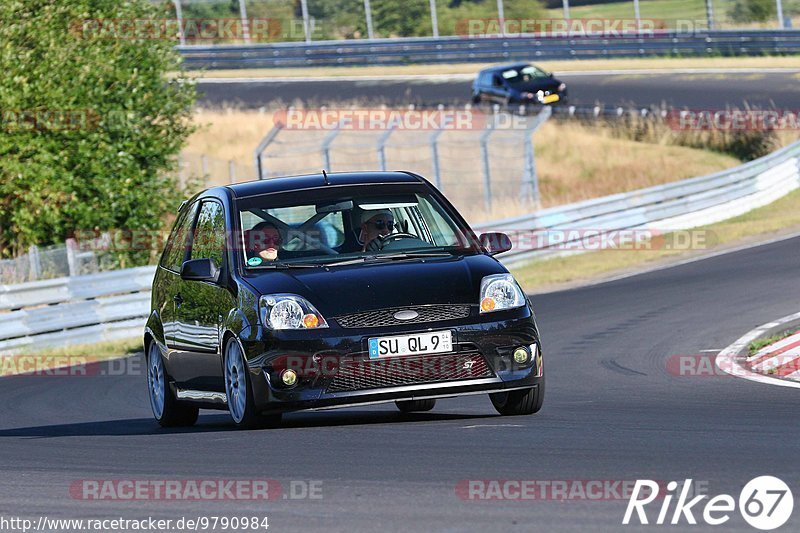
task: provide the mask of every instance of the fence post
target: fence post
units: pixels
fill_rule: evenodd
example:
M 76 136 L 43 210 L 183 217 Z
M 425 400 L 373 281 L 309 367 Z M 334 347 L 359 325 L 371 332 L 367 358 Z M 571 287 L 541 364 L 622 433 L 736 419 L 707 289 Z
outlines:
M 41 263 L 39 251 L 38 247 L 35 245 L 30 245 L 28 252 L 28 256 L 30 264 L 30 280 L 33 281 L 39 279 L 41 276 Z
M 179 187 L 181 191 L 184 191 L 186 186 L 186 178 L 184 173 L 185 167 L 185 163 L 182 155 L 178 154 L 178 173 Z
M 262 160 L 262 154 L 266 149 L 275 139 L 283 127 L 282 123 L 278 122 L 273 127 L 267 135 L 262 140 L 254 151 L 254 158 L 257 178 L 262 181 L 265 177 Z
M 201 170 L 203 177 L 203 181 L 204 187 L 208 187 L 208 181 L 209 177 L 207 156 L 205 154 L 201 154 Z
M 364 4 L 365 14 L 367 26 L 368 39 L 374 39 L 373 27 L 372 14 L 371 9 L 370 0 L 364 0 Z
M 249 44 L 251 39 L 250 38 L 249 23 L 246 11 L 245 0 L 239 0 L 240 14 L 241 21 L 242 27 L 242 36 L 245 42 Z
M 228 163 L 229 179 L 229 183 L 231 184 L 235 184 L 236 182 L 236 175 L 234 161 L 229 159 Z
M 68 269 L 69 277 L 77 276 L 79 274 L 78 269 L 76 254 L 75 248 L 77 247 L 77 243 L 74 239 L 70 238 L 65 241 L 66 252 L 67 256 Z
M 321 148 L 322 155 L 323 159 L 323 164 L 324 170 L 329 172 L 333 169 L 331 168 L 330 155 L 330 146 L 340 132 L 341 126 L 341 121 L 335 126 L 337 127 L 327 134 L 322 143 Z
M 179 41 L 181 46 L 185 46 L 186 42 L 183 24 L 182 11 L 180 3 L 180 0 L 173 0 L 174 5 L 176 10 L 176 16 L 178 25 Z
M 784 19 L 783 12 L 782 0 L 776 0 L 776 8 L 779 24 L 778 28 L 780 29 L 784 29 L 785 27 L 785 23 Z
M 432 163 L 432 167 L 434 175 L 434 181 L 436 186 L 439 191 L 443 191 L 443 187 L 439 160 L 438 145 L 438 140 L 444 131 L 442 128 L 436 130 L 431 134 L 429 142 L 431 146 Z
M 706 14 L 707 18 L 708 30 L 714 30 L 714 20 L 713 7 L 712 0 L 706 0 Z
M 537 208 L 541 205 L 541 200 L 538 175 L 535 162 L 535 151 L 532 136 L 541 125 L 549 119 L 552 114 L 552 108 L 548 106 L 543 108 L 541 112 L 534 117 L 529 123 L 524 133 L 524 147 L 525 169 L 520 195 L 521 201 L 533 200 Z
M 437 11 L 436 0 L 429 0 L 431 16 L 432 32 L 432 36 L 435 38 L 439 38 L 438 18 Z
M 488 149 L 488 140 L 494 129 L 494 122 L 495 118 L 493 114 L 493 120 L 487 126 L 487 127 L 480 137 L 481 154 L 484 180 L 484 200 L 485 206 L 488 212 L 491 212 L 492 204 L 491 176 Z
M 301 0 L 301 9 L 303 20 L 304 34 L 306 43 L 310 43 L 312 39 L 311 38 L 311 32 L 307 0 Z
M 380 168 L 383 172 L 387 170 L 387 165 L 385 151 L 385 146 L 395 127 L 394 123 L 390 128 L 379 137 L 378 142 L 378 156 Z

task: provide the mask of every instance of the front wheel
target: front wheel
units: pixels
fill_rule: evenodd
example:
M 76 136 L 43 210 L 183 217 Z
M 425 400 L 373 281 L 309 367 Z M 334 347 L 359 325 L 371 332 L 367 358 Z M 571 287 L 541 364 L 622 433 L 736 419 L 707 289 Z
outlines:
M 418 400 L 396 401 L 396 405 L 399 410 L 404 413 L 419 412 L 429 411 L 434 408 L 436 401 L 435 399 L 427 399 L 425 400 Z
M 255 407 L 248 367 L 241 349 L 236 339 L 230 339 L 227 344 L 225 352 L 224 372 L 227 404 L 231 418 L 238 428 L 249 429 L 277 425 L 281 418 L 280 414 L 265 416 L 258 412 Z
M 532 388 L 505 392 L 493 393 L 489 395 L 493 405 L 498 412 L 502 415 L 510 416 L 517 415 L 529 415 L 538 412 L 541 408 L 543 403 L 545 388 L 544 377 L 537 386 Z
M 165 369 L 160 351 L 156 342 L 151 340 L 147 354 L 147 377 L 149 397 L 152 411 L 157 421 L 162 427 L 191 426 L 195 424 L 198 418 L 199 408 L 181 404 L 173 395 Z

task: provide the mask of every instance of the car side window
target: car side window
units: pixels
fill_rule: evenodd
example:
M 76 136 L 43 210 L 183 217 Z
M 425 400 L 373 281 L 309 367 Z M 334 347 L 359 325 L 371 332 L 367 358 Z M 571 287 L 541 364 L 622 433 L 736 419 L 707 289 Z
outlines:
M 223 267 L 226 240 L 225 235 L 225 219 L 222 205 L 214 201 L 204 201 L 201 206 L 193 236 L 191 248 L 191 259 L 212 259 L 218 267 Z
M 175 272 L 179 272 L 185 259 L 187 250 L 187 239 L 191 231 L 197 209 L 197 204 L 193 204 L 183 211 L 177 220 L 168 241 L 163 254 L 160 265 L 164 268 Z

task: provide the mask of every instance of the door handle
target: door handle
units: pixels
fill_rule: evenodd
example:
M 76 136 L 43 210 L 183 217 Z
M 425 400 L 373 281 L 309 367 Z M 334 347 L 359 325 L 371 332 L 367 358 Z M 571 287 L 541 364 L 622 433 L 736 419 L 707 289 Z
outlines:
M 173 299 L 175 303 L 179 308 L 183 302 L 183 299 L 181 295 L 180 294 L 176 294 Z

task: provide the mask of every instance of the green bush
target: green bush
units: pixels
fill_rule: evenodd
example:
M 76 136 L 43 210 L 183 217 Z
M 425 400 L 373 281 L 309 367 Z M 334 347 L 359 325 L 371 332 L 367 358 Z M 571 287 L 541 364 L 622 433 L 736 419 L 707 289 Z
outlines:
M 0 257 L 17 255 L 31 245 L 59 244 L 72 235 L 115 230 L 145 232 L 162 230 L 166 212 L 174 210 L 179 195 L 173 175 L 176 157 L 192 129 L 190 118 L 195 99 L 195 88 L 181 78 L 169 82 L 164 73 L 179 69 L 179 56 L 173 51 L 174 39 L 133 38 L 87 30 L 86 21 L 165 19 L 165 13 L 147 0 L 124 1 L 112 0 L 5 0 L 0 5 L 0 109 L 3 114 L 0 129 Z M 149 262 L 152 250 L 119 251 L 118 263 L 130 265 Z
M 732 20 L 737 23 L 756 22 L 763 22 L 769 19 L 776 17 L 776 4 L 775 0 L 737 0 L 730 10 L 729 15 Z

